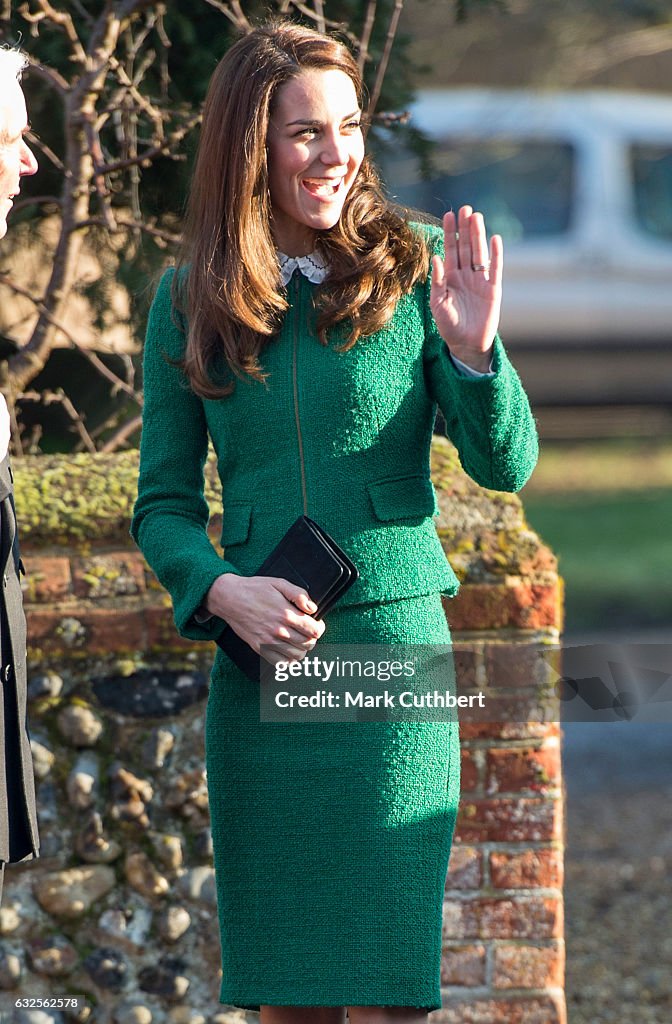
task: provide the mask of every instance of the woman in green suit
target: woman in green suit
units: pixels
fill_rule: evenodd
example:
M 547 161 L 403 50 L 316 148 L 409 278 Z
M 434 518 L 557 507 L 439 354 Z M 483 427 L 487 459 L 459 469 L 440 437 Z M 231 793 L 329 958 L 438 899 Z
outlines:
M 300 662 L 328 651 L 328 644 L 439 645 L 451 642 L 441 599 L 459 587 L 432 524 L 437 508 L 428 466 L 437 403 L 465 470 L 483 486 L 514 491 L 524 484 L 537 460 L 536 432 L 526 397 L 496 333 L 501 297 L 502 243 L 496 235 L 488 247 L 482 216 L 467 207 L 445 216 L 443 228 L 409 223 L 388 204 L 363 148 L 361 78 L 352 56 L 341 43 L 295 24 L 276 22 L 254 30 L 231 47 L 214 73 L 207 97 L 180 264 L 164 274 L 151 309 L 145 349 L 145 396 L 139 489 L 131 532 L 173 599 L 177 629 L 187 638 L 215 639 L 226 623 L 255 650 L 275 661 Z M 440 1006 L 442 896 L 459 798 L 459 736 L 457 720 L 261 722 L 258 688 L 218 650 L 212 674 L 206 726 L 206 751 L 222 956 L 221 1002 L 260 1010 L 263 1024 L 344 1021 L 346 1009 L 352 1024 L 426 1021 L 427 1012 Z M 302 512 L 325 528 L 359 568 L 359 579 L 322 622 L 306 590 L 286 580 L 255 575 L 258 566 Z M 215 449 L 223 493 L 222 559 L 208 539 L 202 474 L 210 438 Z

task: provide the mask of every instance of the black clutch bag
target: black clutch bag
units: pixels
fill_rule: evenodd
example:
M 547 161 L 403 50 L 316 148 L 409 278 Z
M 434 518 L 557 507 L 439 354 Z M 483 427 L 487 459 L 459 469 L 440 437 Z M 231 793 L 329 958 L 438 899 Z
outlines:
M 293 524 L 254 575 L 282 578 L 305 589 L 318 608 L 313 617 L 321 619 L 359 577 L 358 569 L 331 537 L 315 522 L 306 516 L 301 516 Z M 227 625 L 217 640 L 217 644 L 250 679 L 256 682 L 260 681 L 261 657 Z

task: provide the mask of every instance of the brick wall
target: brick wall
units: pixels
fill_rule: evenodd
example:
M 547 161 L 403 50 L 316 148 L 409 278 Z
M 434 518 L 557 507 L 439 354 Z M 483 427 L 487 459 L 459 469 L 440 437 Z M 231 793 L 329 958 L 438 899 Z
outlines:
M 444 1007 L 434 1018 L 446 1024 L 503 1022 L 507 1024 L 565 1024 L 564 998 L 563 883 L 563 802 L 559 725 L 518 719 L 506 722 L 462 723 L 462 794 L 456 839 L 451 856 L 444 903 Z M 486 680 L 491 654 L 503 641 L 494 633 L 458 646 L 458 652 L 468 650 L 473 669 Z M 520 651 L 518 641 L 511 632 L 504 646 L 510 656 Z
M 562 595 L 554 557 L 526 525 L 518 497 L 480 490 L 461 472 L 450 444 L 437 438 L 433 453 L 433 471 L 441 512 L 437 525 L 445 548 L 463 584 L 459 596 L 445 604 L 454 639 L 460 693 L 485 687 L 493 695 L 492 710 L 480 720 L 462 721 L 462 800 L 446 886 L 444 912 L 443 1007 L 429 1019 L 447 1024 L 565 1024 L 563 917 L 563 799 L 559 724 L 542 699 L 555 679 L 548 651 L 560 636 Z M 206 645 L 192 646 L 175 634 L 169 601 L 127 535 L 137 464 L 136 452 L 112 456 L 41 457 L 15 461 L 16 495 L 26 569 L 25 592 L 32 675 L 57 670 L 81 697 L 82 680 L 159 664 L 206 665 L 210 656 Z M 215 469 L 212 460 L 207 467 L 215 537 L 218 527 Z M 28 865 L 18 870 L 38 872 L 41 866 Z

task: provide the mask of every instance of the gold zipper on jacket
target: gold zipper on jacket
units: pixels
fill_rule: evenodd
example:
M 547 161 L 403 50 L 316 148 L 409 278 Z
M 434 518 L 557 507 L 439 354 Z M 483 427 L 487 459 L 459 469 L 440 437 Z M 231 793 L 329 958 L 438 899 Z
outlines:
M 294 311 L 293 367 L 293 388 L 295 417 L 297 432 L 301 474 L 301 480 L 303 507 L 303 514 L 308 515 L 306 480 L 303 441 L 300 422 L 298 398 L 298 379 L 297 374 L 299 323 L 300 271 L 294 271 L 294 289 L 296 301 L 296 307 Z

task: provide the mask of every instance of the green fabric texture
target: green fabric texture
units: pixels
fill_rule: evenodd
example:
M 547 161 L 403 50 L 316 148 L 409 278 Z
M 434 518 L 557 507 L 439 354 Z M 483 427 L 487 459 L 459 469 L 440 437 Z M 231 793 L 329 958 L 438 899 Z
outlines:
M 251 576 L 297 517 L 307 513 L 332 535 L 357 565 L 361 577 L 342 600 L 350 605 L 432 593 L 456 594 L 459 584 L 441 546 L 432 518 L 439 511 L 430 477 L 430 449 L 437 402 L 465 470 L 484 487 L 514 492 L 525 484 L 537 459 L 536 429 L 525 393 L 498 336 L 495 340 L 492 377 L 472 379 L 456 370 L 429 309 L 430 277 L 400 300 L 390 323 L 346 352 L 337 351 L 337 338 L 323 347 L 312 332 L 314 286 L 296 272 L 288 287 L 289 308 L 278 336 L 265 347 L 261 361 L 269 376 L 266 383 L 238 379 L 232 396 L 215 401 L 201 400 L 190 391 L 180 370 L 169 362 L 181 358 L 186 343 L 171 304 L 172 268 L 163 275 L 150 313 L 144 353 L 144 405 L 139 488 L 130 531 L 172 599 L 177 630 L 191 639 L 212 639 L 222 627 L 218 620 L 201 626 L 192 619 L 216 577 L 226 571 Z M 210 433 L 215 448 L 223 493 L 222 560 L 206 536 L 208 509 L 203 496 L 203 468 Z M 430 225 L 417 225 L 428 237 L 433 251 L 442 252 L 442 231 Z
M 454 712 L 445 708 L 440 720 L 376 721 L 330 722 L 327 714 L 316 722 L 260 722 L 258 689 L 219 652 L 212 677 L 206 722 L 206 756 L 222 956 L 221 1002 L 255 1010 L 261 1005 L 389 1005 L 437 1008 L 441 1005 L 440 977 L 443 891 L 459 803 L 460 775 L 459 725 Z M 450 635 L 439 594 L 366 605 L 336 606 L 327 617 L 327 628 L 319 646 L 320 657 L 327 662 L 334 656 L 368 660 L 375 648 L 377 665 L 388 660 L 391 653 L 434 650 L 445 656 L 441 683 L 434 672 L 426 688 L 455 691 Z M 350 691 L 382 692 L 390 684 L 355 677 L 343 684 Z M 338 689 L 333 680 L 315 683 L 315 691 Z

